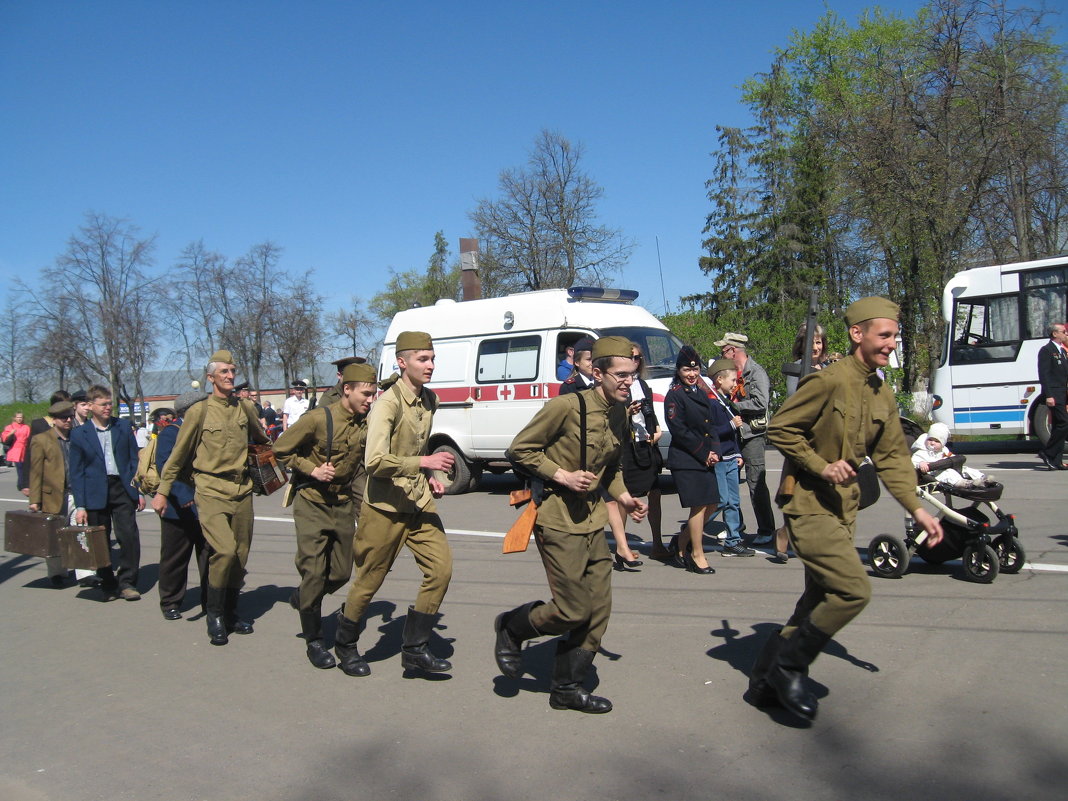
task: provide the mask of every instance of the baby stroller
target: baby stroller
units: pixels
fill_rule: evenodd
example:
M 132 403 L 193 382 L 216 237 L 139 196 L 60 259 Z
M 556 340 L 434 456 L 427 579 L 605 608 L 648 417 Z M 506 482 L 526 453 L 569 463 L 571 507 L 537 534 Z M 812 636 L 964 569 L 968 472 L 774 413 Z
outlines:
M 942 541 L 934 547 L 926 546 L 926 532 L 916 526 L 911 516 L 906 516 L 904 539 L 892 534 L 879 534 L 872 539 L 868 548 L 868 562 L 875 575 L 885 578 L 899 578 L 905 573 L 913 555 L 917 554 L 929 564 L 940 564 L 958 558 L 962 559 L 965 577 L 972 582 L 991 583 L 999 573 L 1016 574 L 1023 568 L 1026 556 L 1018 537 L 1014 516 L 1003 512 L 996 504 L 1003 492 L 1003 485 L 994 481 L 986 485 L 958 486 L 932 480 L 931 474 L 918 472 L 917 495 L 937 509 L 944 533 Z M 931 464 L 932 472 L 949 468 L 959 470 L 964 464 L 965 456 L 956 455 Z M 954 507 L 954 498 L 967 502 Z

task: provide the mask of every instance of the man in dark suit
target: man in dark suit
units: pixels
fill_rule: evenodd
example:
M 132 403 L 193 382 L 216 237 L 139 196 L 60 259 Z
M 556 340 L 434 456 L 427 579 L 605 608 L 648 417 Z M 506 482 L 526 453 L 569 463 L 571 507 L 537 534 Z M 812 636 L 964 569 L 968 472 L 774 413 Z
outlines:
M 1038 453 L 1040 459 L 1047 468 L 1061 470 L 1068 469 L 1063 462 L 1063 452 L 1068 433 L 1068 331 L 1063 323 L 1055 323 L 1050 326 L 1050 341 L 1038 351 L 1038 373 L 1042 391 L 1049 413 L 1050 437 Z
M 98 571 L 105 600 L 114 600 L 120 596 L 127 601 L 139 600 L 140 594 L 136 588 L 140 556 L 139 533 L 135 516 L 144 506 L 144 500 L 131 484 L 138 463 L 138 450 L 130 421 L 111 416 L 112 400 L 110 390 L 101 386 L 92 386 L 87 393 L 90 404 L 90 420 L 72 431 L 70 451 L 70 483 L 76 506 L 76 521 L 78 525 L 104 526 L 113 534 L 120 547 L 117 577 L 110 566 Z

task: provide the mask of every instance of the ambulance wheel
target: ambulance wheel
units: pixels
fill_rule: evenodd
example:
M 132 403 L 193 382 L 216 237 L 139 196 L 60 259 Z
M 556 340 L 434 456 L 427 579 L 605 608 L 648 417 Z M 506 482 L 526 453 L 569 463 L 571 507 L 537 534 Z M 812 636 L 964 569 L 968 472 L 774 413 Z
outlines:
M 472 472 L 469 464 L 457 450 L 450 445 L 443 444 L 436 447 L 432 453 L 449 453 L 454 457 L 454 463 L 452 469 L 447 472 L 439 473 L 447 495 L 453 495 L 465 493 L 471 488 L 472 480 Z
M 1026 559 L 1026 553 L 1018 538 L 1004 535 L 996 540 L 994 546 L 998 555 L 1000 572 L 1008 574 L 1017 574 L 1022 568 Z
M 975 543 L 964 546 L 962 558 L 966 579 L 978 583 L 991 583 L 996 577 L 1000 570 L 1000 563 L 998 555 L 991 546 L 981 543 Z
M 880 534 L 873 538 L 868 547 L 868 561 L 871 568 L 877 576 L 885 578 L 899 578 L 906 572 L 910 559 L 910 554 L 905 544 L 899 537 L 889 534 Z

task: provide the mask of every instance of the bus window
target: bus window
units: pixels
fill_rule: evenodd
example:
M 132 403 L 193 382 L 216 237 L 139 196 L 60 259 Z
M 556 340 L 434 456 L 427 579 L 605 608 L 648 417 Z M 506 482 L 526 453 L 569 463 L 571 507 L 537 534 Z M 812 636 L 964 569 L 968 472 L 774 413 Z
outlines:
M 1037 339 L 1048 336 L 1050 323 L 1068 320 L 1068 308 L 1066 308 L 1066 298 L 1068 287 L 1064 268 L 1036 270 L 1021 274 L 1025 308 L 1025 337 Z
M 955 364 L 994 361 L 1015 360 L 1019 345 L 1019 307 L 1015 296 L 1008 295 L 960 300 L 955 304 L 950 363 Z

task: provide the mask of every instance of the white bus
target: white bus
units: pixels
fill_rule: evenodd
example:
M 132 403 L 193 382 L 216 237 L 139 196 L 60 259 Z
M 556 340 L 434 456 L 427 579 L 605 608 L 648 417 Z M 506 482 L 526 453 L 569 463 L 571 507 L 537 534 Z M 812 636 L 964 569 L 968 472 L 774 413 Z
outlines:
M 931 379 L 932 419 L 947 424 L 955 435 L 986 434 L 1033 435 L 1045 443 L 1050 429 L 1038 379 L 1037 352 L 1048 339 L 1049 325 L 1068 319 L 1068 255 L 1043 260 L 974 268 L 957 273 L 948 283 L 942 297 L 942 311 L 946 326 L 946 339 L 941 360 Z

